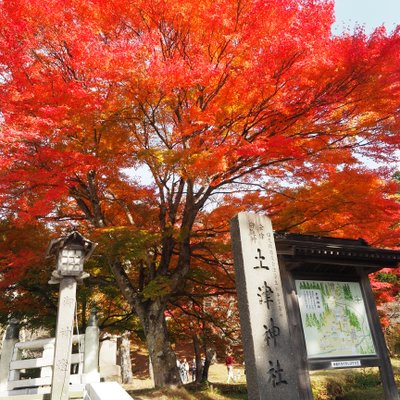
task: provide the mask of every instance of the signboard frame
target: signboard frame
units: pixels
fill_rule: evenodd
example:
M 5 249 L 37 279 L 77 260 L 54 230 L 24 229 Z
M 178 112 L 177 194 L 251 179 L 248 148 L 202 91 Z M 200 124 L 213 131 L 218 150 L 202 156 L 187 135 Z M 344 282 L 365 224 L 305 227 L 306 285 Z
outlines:
M 295 294 L 290 298 L 294 311 L 292 318 L 300 327 L 301 339 L 297 338 L 298 342 L 298 346 L 301 346 L 305 355 L 304 367 L 309 371 L 318 370 L 346 368 L 381 367 L 387 363 L 382 363 L 382 359 L 386 356 L 387 351 L 386 346 L 380 326 L 379 317 L 376 309 L 374 297 L 371 289 L 368 274 L 362 270 L 355 269 L 351 274 L 344 276 L 339 275 L 335 273 L 331 274 L 321 274 L 294 270 L 289 272 L 286 280 L 287 290 Z M 300 280 L 320 281 L 343 282 L 354 282 L 359 283 L 361 290 L 363 302 L 365 307 L 366 315 L 376 354 L 367 355 L 347 356 L 317 357 L 313 358 L 308 357 L 306 340 L 306 336 L 304 330 L 296 284 Z M 282 258 L 280 255 L 280 266 L 286 269 Z
M 379 270 L 384 266 L 391 267 L 396 267 L 400 260 L 400 252 L 372 248 L 360 240 L 324 238 L 293 234 L 278 234 L 275 238 L 281 274 L 285 292 L 287 293 L 286 300 L 290 314 L 291 327 L 294 346 L 299 349 L 300 357 L 299 368 L 305 378 L 312 370 L 324 370 L 336 368 L 353 368 L 378 367 L 380 372 L 385 400 L 400 400 L 389 356 L 368 275 Z M 308 359 L 295 281 L 300 279 L 317 280 L 348 281 L 360 283 L 367 315 L 377 355 L 353 358 L 345 357 Z M 357 365 L 350 365 L 356 360 Z
M 399 400 L 399 396 L 368 275 L 385 267 L 396 267 L 400 261 L 400 252 L 396 251 L 374 248 L 361 239 L 345 239 L 286 233 L 273 234 L 271 222 L 265 216 L 248 213 L 239 213 L 231 222 L 231 231 L 243 344 L 245 355 L 249 399 L 275 398 L 279 391 L 280 398 L 309 400 L 313 400 L 309 371 L 337 368 L 350 368 L 379 367 L 385 400 Z M 306 343 L 295 280 L 314 280 L 344 282 L 359 282 L 367 320 L 376 354 L 356 356 L 308 358 Z M 261 319 L 258 309 L 262 307 L 268 310 Z M 290 382 L 292 389 L 287 391 Z
M 385 400 L 399 400 L 399 396 L 390 359 L 381 327 L 374 296 L 371 287 L 368 275 L 382 268 L 377 267 L 376 254 L 371 257 L 372 261 L 363 259 L 358 254 L 365 255 L 364 249 L 359 253 L 354 251 L 350 252 L 346 247 L 342 253 L 354 255 L 352 257 L 335 259 L 326 256 L 330 251 L 320 250 L 307 242 L 313 257 L 309 257 L 302 248 L 296 250 L 297 240 L 292 243 L 286 239 L 281 241 L 276 239 L 279 264 L 281 271 L 283 285 L 287 294 L 286 300 L 289 305 L 291 325 L 294 345 L 304 357 L 300 357 L 304 381 L 310 371 L 344 368 L 355 368 L 378 367 L 380 372 Z M 343 357 L 312 359 L 307 358 L 307 352 L 295 282 L 295 280 L 326 280 L 352 282 L 359 282 L 376 351 L 377 356 L 351 357 Z M 385 260 L 388 266 L 392 261 L 394 267 L 398 261 L 398 255 L 392 256 L 393 262 L 389 257 Z M 357 361 L 357 365 L 345 365 L 353 361 Z M 383 252 L 381 258 L 386 257 Z
M 295 279 L 296 291 L 299 302 L 299 309 L 306 346 L 308 360 L 328 359 L 332 360 L 331 367 L 337 368 L 361 367 L 360 358 L 366 358 L 377 357 L 377 352 L 373 337 L 370 320 L 367 314 L 367 309 L 360 282 L 355 280 L 303 279 Z M 345 343 L 349 346 L 344 346 L 339 343 L 329 347 L 329 341 Z M 349 361 L 335 361 L 336 359 Z M 351 346 L 353 340 L 355 344 Z

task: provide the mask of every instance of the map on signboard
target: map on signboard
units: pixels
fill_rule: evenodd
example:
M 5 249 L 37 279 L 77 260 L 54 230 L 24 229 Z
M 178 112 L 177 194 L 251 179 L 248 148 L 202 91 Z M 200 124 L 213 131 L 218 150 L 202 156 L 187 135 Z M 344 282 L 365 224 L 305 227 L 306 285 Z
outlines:
M 296 280 L 296 287 L 298 296 L 303 328 L 305 336 L 308 358 L 322 358 L 371 355 L 376 354 L 368 321 L 360 285 L 358 282 L 321 281 L 311 280 Z

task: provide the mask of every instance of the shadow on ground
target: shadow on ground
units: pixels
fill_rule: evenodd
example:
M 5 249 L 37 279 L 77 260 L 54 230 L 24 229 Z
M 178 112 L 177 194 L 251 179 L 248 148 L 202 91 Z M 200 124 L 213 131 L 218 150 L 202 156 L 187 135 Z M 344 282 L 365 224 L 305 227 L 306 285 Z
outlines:
M 136 400 L 148 400 L 152 399 L 167 400 L 173 399 L 176 400 L 219 400 L 240 399 L 244 400 L 247 399 L 247 394 L 246 385 L 241 385 L 239 384 L 233 385 L 217 383 L 211 383 L 203 385 L 199 385 L 195 383 L 191 383 L 182 387 L 173 387 L 158 389 L 150 389 L 128 390 L 129 394 Z

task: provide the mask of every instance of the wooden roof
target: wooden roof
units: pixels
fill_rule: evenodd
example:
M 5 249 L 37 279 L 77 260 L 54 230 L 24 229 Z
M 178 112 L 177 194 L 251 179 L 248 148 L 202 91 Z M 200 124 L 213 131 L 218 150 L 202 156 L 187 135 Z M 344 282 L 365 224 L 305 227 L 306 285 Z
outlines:
M 290 263 L 290 269 L 295 269 L 302 268 L 311 269 L 315 272 L 333 271 L 338 272 L 342 272 L 351 267 L 366 268 L 368 273 L 377 271 L 386 267 L 393 268 L 398 266 L 400 262 L 400 251 L 371 247 L 364 239 L 349 239 L 325 237 L 287 233 L 275 233 L 275 241 L 278 255 L 282 255 Z

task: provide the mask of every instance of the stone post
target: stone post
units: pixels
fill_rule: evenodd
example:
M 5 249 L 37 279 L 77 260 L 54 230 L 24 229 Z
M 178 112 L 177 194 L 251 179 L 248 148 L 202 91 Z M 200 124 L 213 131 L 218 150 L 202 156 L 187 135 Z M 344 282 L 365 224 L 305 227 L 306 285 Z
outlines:
M 88 325 L 85 332 L 85 341 L 84 345 L 85 347 L 84 358 L 83 377 L 84 383 L 100 382 L 99 365 L 99 331 L 97 315 L 97 311 L 94 307 L 91 311 L 89 320 Z
M 289 329 L 289 324 L 274 240 L 274 236 L 270 219 L 260 215 L 244 213 L 239 213 L 231 225 L 236 281 L 243 347 L 244 347 L 248 395 L 249 400 L 268 400 L 272 399 L 301 400 L 298 388 L 298 374 Z
M 69 400 L 69 388 L 72 344 L 73 326 L 76 298 L 76 290 L 77 282 L 74 277 L 62 277 L 60 284 L 60 288 L 55 345 L 54 363 L 52 381 L 51 400 Z
M 100 374 L 101 378 L 107 381 L 114 381 L 121 382 L 121 367 L 117 363 L 117 336 L 113 336 L 101 342 L 99 354 L 99 364 Z
M 7 327 L 3 341 L 2 348 L 0 363 L 0 392 L 4 392 L 7 391 L 7 386 L 9 375 L 9 371 L 10 363 L 12 359 L 15 345 L 19 340 L 19 324 L 15 319 L 11 319 Z
M 125 331 L 122 335 L 119 344 L 119 355 L 121 370 L 121 376 L 123 384 L 128 384 L 132 383 L 133 377 L 132 370 L 131 355 L 131 351 L 130 347 L 131 343 L 130 338 L 130 331 Z
M 46 360 L 50 360 L 53 361 L 54 357 L 54 350 L 55 346 L 54 342 L 51 342 L 45 345 L 44 344 L 42 358 Z M 40 377 L 43 378 L 48 377 L 52 377 L 53 371 L 53 370 L 52 366 L 41 367 L 41 372 Z

